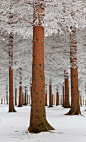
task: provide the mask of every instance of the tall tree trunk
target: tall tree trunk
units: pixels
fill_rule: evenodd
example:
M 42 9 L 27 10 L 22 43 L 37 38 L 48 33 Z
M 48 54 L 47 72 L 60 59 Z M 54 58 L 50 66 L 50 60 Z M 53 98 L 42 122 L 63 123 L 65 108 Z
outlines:
M 53 107 L 52 100 L 52 85 L 50 80 L 49 87 L 49 107 Z
M 69 100 L 69 81 L 68 74 L 65 69 L 64 73 L 65 85 L 65 99 L 64 108 L 69 108 L 70 107 Z
M 27 87 L 25 85 L 25 104 L 23 105 L 27 105 Z
M 9 112 L 16 112 L 14 108 L 13 95 L 13 35 L 11 32 L 9 35 Z M 10 18 L 12 18 L 11 16 Z
M 28 101 L 29 97 L 28 93 L 27 95 L 27 105 L 29 102 Z
M 15 105 L 17 105 L 17 88 L 15 88 Z
M 77 64 L 77 56 L 76 58 L 77 54 L 77 49 L 76 34 L 76 28 L 75 27 L 71 27 L 70 42 L 71 43 L 70 48 L 70 56 L 71 70 L 71 108 L 69 112 L 66 114 L 71 115 L 77 115 L 81 114 L 80 109 L 79 102 L 79 98 L 78 83 L 78 79 Z
M 43 6 L 44 4 L 44 0 L 39 0 L 41 1 L 35 0 L 33 6 L 34 9 L 33 14 L 34 12 L 33 17 L 34 21 L 33 21 L 35 25 L 33 27 L 33 54 L 32 71 L 32 91 L 31 100 L 32 102 L 31 107 L 30 124 L 29 129 L 28 127 L 29 132 L 38 133 L 44 131 L 53 130 L 53 129 L 49 124 L 46 119 L 45 106 L 45 85 L 44 68 L 44 29 L 41 24 L 41 21 L 44 14 L 44 10 Z M 38 21 L 37 25 L 35 24 L 36 20 Z
M 65 104 L 65 96 L 64 87 L 64 83 L 62 87 L 63 95 L 63 108 Z
M 19 84 L 19 103 L 18 107 L 22 107 L 22 70 L 23 69 L 19 68 L 19 73 L 20 77 Z
M 59 94 L 57 89 L 56 96 L 56 106 L 59 105 Z

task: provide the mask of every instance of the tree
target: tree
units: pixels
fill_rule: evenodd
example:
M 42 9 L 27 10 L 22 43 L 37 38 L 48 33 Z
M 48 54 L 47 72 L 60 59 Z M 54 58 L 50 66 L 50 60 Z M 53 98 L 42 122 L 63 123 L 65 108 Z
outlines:
M 50 80 L 49 85 L 49 107 L 53 107 L 52 96 L 52 84 Z
M 20 75 L 19 80 L 19 103 L 18 107 L 22 107 L 22 68 L 19 68 L 19 77 Z
M 13 67 L 12 69 L 13 65 L 13 35 L 11 32 L 9 35 L 9 112 L 16 112 L 14 108 L 13 95 Z M 12 18 L 12 17 L 11 16 L 11 18 Z
M 64 106 L 65 108 L 69 108 L 70 107 L 69 98 L 69 79 L 67 71 L 65 69 L 64 73 L 65 85 L 65 101 Z
M 53 126 L 52 128 L 49 123 L 48 123 L 46 119 L 45 106 L 45 85 L 44 68 L 44 29 L 41 23 L 43 19 L 44 14 L 44 10 L 43 3 L 44 5 L 44 0 L 39 0 L 41 1 L 35 0 L 33 6 L 34 9 L 33 14 L 34 12 L 33 18 L 34 22 L 33 31 L 33 54 L 32 71 L 32 87 L 31 104 L 31 108 L 30 125 L 28 129 L 30 133 L 31 132 L 38 133 L 44 131 L 53 130 Z M 35 23 L 36 22 L 38 23 Z
M 78 75 L 77 68 L 78 70 L 77 63 L 77 57 L 76 56 L 77 52 L 77 48 L 76 35 L 76 29 L 74 25 L 73 27 L 71 27 L 70 42 L 71 46 L 70 44 L 70 56 L 71 70 L 71 108 L 69 112 L 68 111 L 67 115 L 77 115 L 81 114 L 80 110 L 79 101 L 79 97 L 78 82 Z
M 58 87 L 57 85 L 56 94 L 56 106 L 59 105 L 59 96 Z

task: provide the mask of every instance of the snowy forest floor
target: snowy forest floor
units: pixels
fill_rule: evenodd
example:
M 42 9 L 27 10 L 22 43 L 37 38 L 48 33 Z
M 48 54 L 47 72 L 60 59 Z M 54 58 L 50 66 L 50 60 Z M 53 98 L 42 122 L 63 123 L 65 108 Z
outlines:
M 29 127 L 30 113 L 30 106 L 24 106 L 20 108 L 19 107 L 15 107 L 15 109 L 18 111 L 15 113 L 8 113 L 8 105 L 1 105 L 0 103 L 0 142 L 6 142 L 4 141 L 11 142 L 75 142 L 73 141 L 80 142 L 86 142 L 86 110 L 85 112 L 86 107 L 84 106 L 81 107 L 81 112 L 83 116 L 79 115 L 80 116 L 71 116 L 63 115 L 69 111 L 68 107 L 67 109 L 60 106 L 55 106 L 51 108 L 46 107 L 46 113 L 48 122 L 55 128 L 55 130 L 50 132 L 44 132 L 37 134 L 27 133 L 28 125 Z

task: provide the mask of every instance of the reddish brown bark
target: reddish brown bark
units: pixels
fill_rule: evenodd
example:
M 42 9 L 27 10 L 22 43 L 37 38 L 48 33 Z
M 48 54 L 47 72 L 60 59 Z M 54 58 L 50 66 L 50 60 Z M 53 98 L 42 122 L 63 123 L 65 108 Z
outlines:
M 22 107 L 22 70 L 23 69 L 19 68 L 19 73 L 20 77 L 19 84 L 19 102 L 18 107 Z
M 49 107 L 53 107 L 52 100 L 52 85 L 50 80 L 49 89 Z
M 55 105 L 55 95 L 53 95 L 53 105 Z
M 70 107 L 69 98 L 69 81 L 68 74 L 65 69 L 64 73 L 65 85 L 65 99 L 64 108 L 69 108 Z
M 27 105 L 27 87 L 25 85 L 25 104 L 23 105 Z
M 51 129 L 53 129 L 48 123 L 46 119 L 45 106 L 45 85 L 44 68 L 44 30 L 42 26 L 35 26 L 37 27 L 33 27 L 33 56 L 32 73 L 32 91 L 31 100 L 32 102 L 31 107 L 31 111 L 30 124 L 29 131 L 32 132 L 37 133 L 43 131 L 47 131 Z
M 59 94 L 57 90 L 56 95 L 56 106 L 59 105 Z
M 28 101 L 29 97 L 27 93 L 27 103 L 28 105 Z
M 47 106 L 47 92 L 45 92 L 45 106 Z
M 79 98 L 78 83 L 78 79 L 77 64 L 77 56 L 76 58 L 77 53 L 77 49 L 76 34 L 76 28 L 75 27 L 71 27 L 70 42 L 71 43 L 70 50 L 70 56 L 71 70 L 71 107 L 70 111 L 66 114 L 71 115 L 77 115 L 81 114 L 80 109 L 79 102 Z
M 61 94 L 60 98 L 61 102 L 61 105 L 63 105 L 62 96 Z
M 17 88 L 15 88 L 15 105 L 17 105 Z
M 41 1 L 35 0 L 33 4 L 33 24 L 34 22 L 33 31 L 33 54 L 32 71 L 32 87 L 31 104 L 31 110 L 30 123 L 29 132 L 39 133 L 39 132 L 51 130 L 53 129 L 49 124 L 46 119 L 45 106 L 45 85 L 44 68 L 44 29 L 41 24 L 42 20 L 43 22 L 44 10 L 44 0 L 39 0 Z M 38 21 L 37 26 L 36 24 L 36 20 Z
M 22 105 L 26 104 L 25 103 L 25 96 L 23 92 L 22 94 Z
M 65 95 L 64 84 L 63 86 L 63 106 L 64 108 L 65 100 Z
M 3 99 L 1 99 L 1 104 L 3 104 Z
M 9 35 L 9 112 L 16 112 L 14 108 L 13 95 L 13 71 L 12 66 L 13 68 L 13 35 L 11 32 Z

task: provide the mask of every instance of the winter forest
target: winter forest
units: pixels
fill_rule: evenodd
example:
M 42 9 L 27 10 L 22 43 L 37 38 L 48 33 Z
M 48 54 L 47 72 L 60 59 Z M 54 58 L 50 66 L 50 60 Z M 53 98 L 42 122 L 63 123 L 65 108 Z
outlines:
M 9 141 L 18 142 L 27 141 L 35 142 L 39 141 L 44 142 L 60 142 L 75 142 L 73 141 L 82 142 L 86 142 L 86 62 L 86 0 L 1 0 L 0 3 L 0 136 L 1 142 Z

